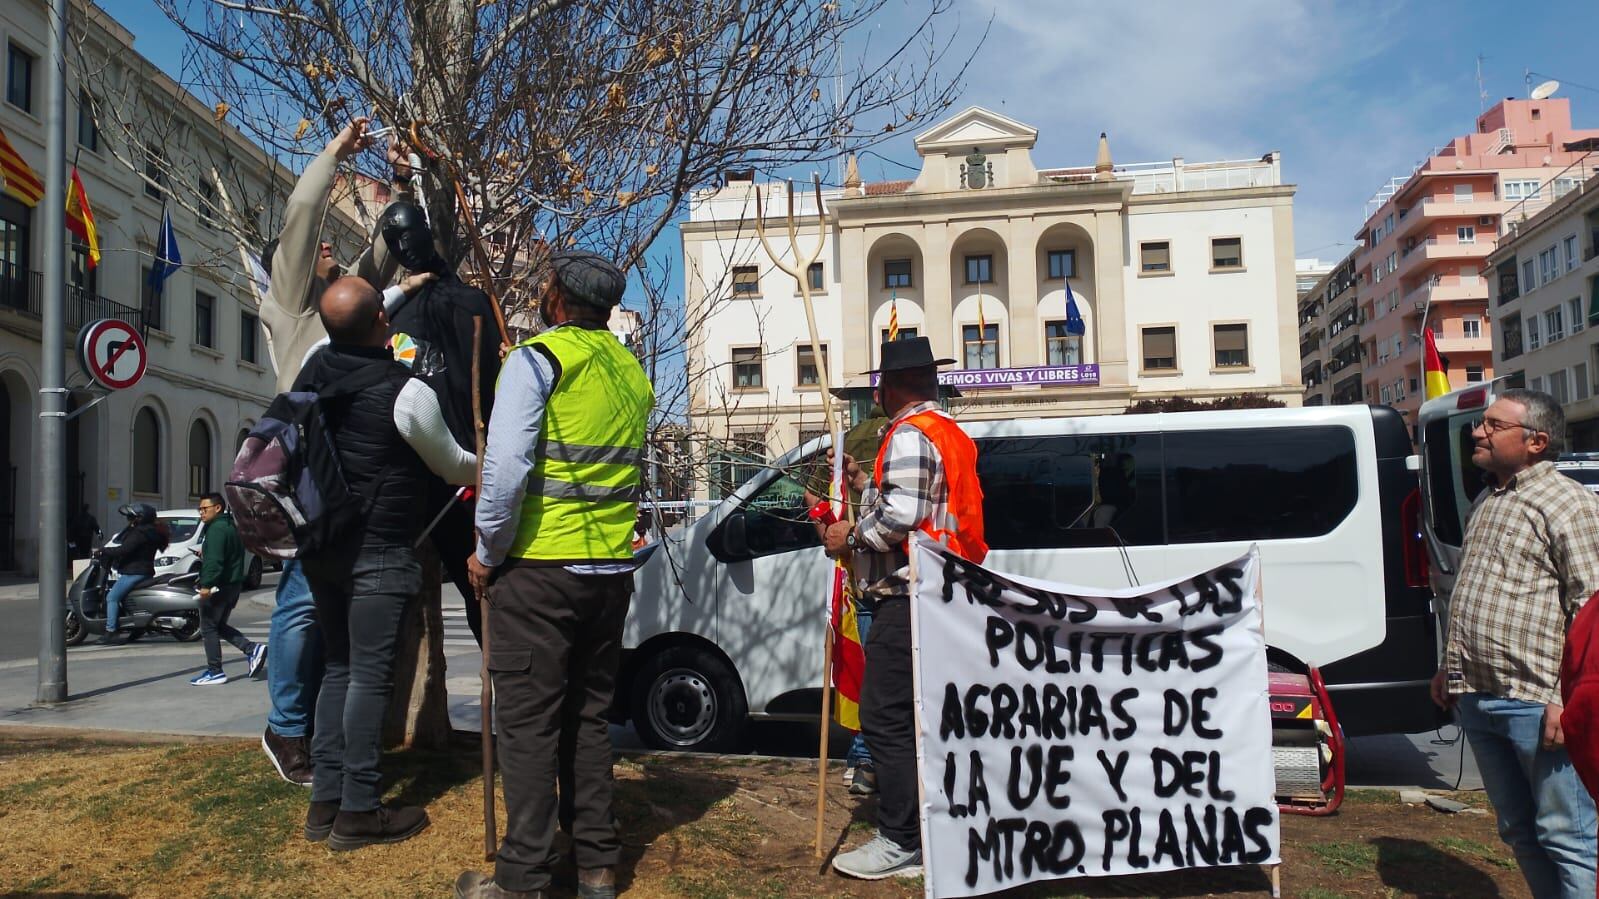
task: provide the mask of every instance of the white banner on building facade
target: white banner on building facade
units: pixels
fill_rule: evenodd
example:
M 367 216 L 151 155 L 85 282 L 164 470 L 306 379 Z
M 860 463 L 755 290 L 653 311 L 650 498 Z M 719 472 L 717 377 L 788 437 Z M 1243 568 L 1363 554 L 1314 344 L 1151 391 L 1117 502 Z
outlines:
M 1194 867 L 1278 863 L 1279 849 L 1264 638 L 1258 594 L 1259 550 L 1210 571 L 1149 587 L 1115 591 L 1091 590 L 991 572 L 918 537 L 912 630 L 916 669 L 924 860 L 928 896 L 969 896 L 1045 879 L 1155 872 Z

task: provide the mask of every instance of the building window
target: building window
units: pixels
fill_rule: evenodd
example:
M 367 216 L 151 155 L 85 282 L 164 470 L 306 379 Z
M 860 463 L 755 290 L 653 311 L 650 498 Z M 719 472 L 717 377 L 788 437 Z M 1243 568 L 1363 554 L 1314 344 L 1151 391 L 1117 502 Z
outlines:
M 884 288 L 912 288 L 912 259 L 889 259 L 884 261 Z
M 810 290 L 815 291 L 821 291 L 825 289 L 824 280 L 823 263 L 817 262 L 809 265 L 807 271 L 808 285 Z
M 999 367 L 998 328 L 997 324 L 984 324 L 980 330 L 978 325 L 963 325 L 964 369 L 995 369 Z
M 1539 321 L 1538 316 L 1534 313 L 1530 313 L 1525 316 L 1526 349 L 1530 351 L 1539 349 L 1541 345 Z
M 1574 398 L 1579 401 L 1588 399 L 1591 394 L 1591 386 L 1588 379 L 1588 366 L 1585 362 L 1576 364 L 1573 369 L 1574 391 Z
M 1453 186 L 1454 200 L 1457 203 L 1469 203 L 1473 201 L 1473 186 L 1470 184 L 1457 184 Z
M 215 296 L 197 290 L 195 304 L 195 327 L 194 342 L 198 345 L 208 347 L 215 347 L 214 330 Z
M 746 348 L 732 348 L 731 353 L 733 372 L 733 385 L 735 390 L 759 390 L 764 388 L 761 349 L 754 347 Z
M 1465 367 L 1465 377 L 1467 383 L 1475 383 L 1482 382 L 1485 378 L 1485 367 L 1479 363 L 1474 364 L 1467 364 Z
M 1559 305 L 1546 311 L 1544 316 L 1545 332 L 1545 344 L 1551 344 L 1565 337 L 1563 322 L 1563 309 Z
M 812 346 L 807 343 L 796 345 L 796 382 L 799 387 L 815 387 L 820 385 L 821 381 Z M 824 344 L 821 348 L 823 365 L 827 365 L 828 357 L 828 347 Z
M 1566 369 L 1557 369 L 1549 374 L 1547 390 L 1556 402 L 1563 405 L 1570 401 L 1569 387 Z
M 134 493 L 160 494 L 160 424 L 154 411 L 146 406 L 136 414 L 133 435 L 134 443 L 132 481 Z
M 1046 364 L 1052 366 L 1077 365 L 1081 363 L 1081 337 L 1068 334 L 1066 322 L 1062 320 L 1045 322 L 1046 352 Z
M 240 321 L 240 339 L 239 356 L 242 361 L 253 364 L 258 363 L 258 344 L 259 322 L 257 315 L 249 312 L 241 312 Z
M 1557 256 L 1558 247 L 1552 246 L 1540 253 L 1538 257 L 1539 267 L 1539 285 L 1541 286 L 1548 283 L 1558 276 L 1559 268 Z
M 897 339 L 902 340 L 912 339 L 919 336 L 919 329 L 915 327 L 900 327 L 898 330 L 898 335 Z M 889 330 L 885 328 L 880 331 L 881 343 L 886 343 L 890 341 Z
M 98 294 L 98 268 L 90 268 L 90 256 L 88 246 L 74 237 L 71 244 L 69 275 L 69 282 L 81 300 L 92 301 Z
M 166 161 L 159 151 L 151 149 L 146 151 L 145 155 L 144 172 L 145 179 L 144 192 L 146 196 L 157 200 L 162 199 L 167 185 Z
M 1528 388 L 1535 391 L 1543 391 L 1543 376 L 1534 376 L 1528 380 Z
M 212 491 L 211 482 L 212 468 L 211 463 L 212 449 L 210 432 L 203 421 L 196 420 L 191 427 L 188 444 L 189 458 L 189 497 L 193 499 Z
M 1579 257 L 1577 237 L 1574 234 L 1565 238 L 1564 242 L 1566 263 L 1566 271 L 1568 272 L 1573 270 L 1579 266 L 1581 261 Z
M 94 117 L 92 99 L 88 91 L 80 91 L 79 99 L 77 129 L 77 141 L 80 146 L 91 151 L 97 151 L 99 135 L 97 124 Z
M 1481 337 L 1481 320 L 1474 316 L 1468 316 L 1462 319 L 1462 327 L 1463 337 L 1467 339 L 1477 339 Z
M 1241 245 L 1241 238 L 1232 237 L 1228 238 L 1215 238 L 1211 239 L 1212 263 L 1212 268 L 1217 270 L 1239 268 L 1243 267 Z
M 1523 264 L 1521 284 L 1521 293 L 1525 294 L 1539 286 L 1535 276 L 1535 262 L 1531 259 L 1526 259 Z
M 1075 266 L 1075 250 L 1054 250 L 1047 253 L 1048 278 L 1057 280 L 1076 277 Z
M 1215 367 L 1220 368 L 1249 366 L 1247 324 L 1219 324 L 1213 326 L 1213 334 L 1215 354 Z
M 964 258 L 965 272 L 965 283 L 970 284 L 992 283 L 992 255 L 984 255 L 969 255 Z
M 1475 226 L 1465 225 L 1457 226 L 1457 243 L 1464 244 L 1475 244 Z
M 1171 271 L 1170 249 L 1169 241 L 1140 243 L 1141 273 L 1158 273 Z
M 1540 195 L 1540 183 L 1536 180 L 1506 180 L 1504 184 L 1504 199 L 1509 200 L 1538 199 Z
M 1519 356 L 1523 351 L 1523 341 L 1522 318 L 1518 315 L 1512 315 L 1502 319 L 1498 327 L 1503 346 L 1501 360 L 1508 360 Z
M 766 449 L 763 432 L 733 432 L 721 445 L 713 445 L 710 457 L 710 491 L 713 499 L 720 499 L 730 494 L 764 469 Z M 783 477 L 776 483 L 793 482 Z
M 198 210 L 201 220 L 210 223 L 216 223 L 219 219 L 216 208 L 217 196 L 217 188 L 209 175 L 202 175 L 197 186 Z
M 140 266 L 140 273 L 141 308 L 144 322 L 147 326 L 163 331 L 162 295 L 152 290 L 151 279 L 151 271 L 154 266 Z
M 1581 299 L 1573 297 L 1567 303 L 1570 332 L 1574 335 L 1584 330 L 1584 317 Z
M 759 271 L 758 266 L 747 265 L 745 266 L 735 266 L 732 270 L 732 292 L 735 297 L 751 297 L 760 295 Z
M 32 112 L 33 84 L 33 74 L 37 57 L 13 43 L 8 45 L 6 98 L 9 103 L 27 112 Z
M 1142 368 L 1146 371 L 1159 371 L 1176 370 L 1177 366 L 1176 354 L 1175 326 L 1162 326 L 1142 328 Z

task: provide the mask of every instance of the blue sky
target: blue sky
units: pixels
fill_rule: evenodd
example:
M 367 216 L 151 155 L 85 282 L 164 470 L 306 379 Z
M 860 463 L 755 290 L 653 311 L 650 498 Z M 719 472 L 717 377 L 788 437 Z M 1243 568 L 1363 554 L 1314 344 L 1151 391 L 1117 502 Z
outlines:
M 1577 127 L 1599 127 L 1599 69 L 1593 65 L 1592 35 L 1599 29 L 1599 5 L 1592 0 L 1550 0 L 1512 13 L 1504 2 L 1421 3 L 1149 0 L 1117 4 L 1071 0 L 957 0 L 957 18 L 944 23 L 963 40 L 994 24 L 970 72 L 959 106 L 984 105 L 1036 127 L 1041 134 L 1033 158 L 1042 167 L 1092 163 L 1098 132 L 1108 131 L 1117 162 L 1255 158 L 1273 149 L 1283 152 L 1285 177 L 1299 187 L 1295 206 L 1297 255 L 1335 261 L 1349 250 L 1367 198 L 1390 177 L 1406 175 L 1431 149 L 1472 127 L 1479 110 L 1475 60 L 1482 53 L 1487 101 L 1525 94 L 1524 69 L 1563 80 Z M 137 38 L 136 48 L 175 76 L 181 67 L 182 37 L 149 0 L 100 0 Z M 861 168 L 869 180 L 907 177 L 906 169 L 867 156 Z M 917 162 L 907 134 L 880 148 L 884 155 L 909 165 Z M 912 12 L 925 9 L 925 0 L 892 0 Z

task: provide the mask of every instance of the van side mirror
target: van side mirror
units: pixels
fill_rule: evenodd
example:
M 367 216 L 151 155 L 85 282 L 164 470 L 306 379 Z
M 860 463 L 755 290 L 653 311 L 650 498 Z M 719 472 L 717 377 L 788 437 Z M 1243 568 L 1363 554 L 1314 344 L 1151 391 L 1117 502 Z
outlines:
M 1421 468 L 1421 457 L 1417 454 L 1411 454 L 1406 457 L 1405 462 L 1406 471 L 1419 472 Z
M 718 530 L 719 539 L 713 540 L 712 553 L 724 562 L 741 561 L 749 559 L 751 555 L 748 543 L 746 511 L 738 510 L 728 515 L 724 520 Z

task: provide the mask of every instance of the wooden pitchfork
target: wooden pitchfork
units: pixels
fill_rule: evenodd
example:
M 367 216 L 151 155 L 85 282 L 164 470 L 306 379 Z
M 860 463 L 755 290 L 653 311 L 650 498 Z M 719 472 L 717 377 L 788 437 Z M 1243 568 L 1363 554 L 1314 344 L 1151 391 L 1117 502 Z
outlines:
M 834 468 L 833 485 L 841 483 L 843 456 L 842 438 L 843 426 L 841 417 L 836 417 L 826 361 L 819 338 L 808 275 L 809 267 L 819 259 L 825 242 L 827 220 L 822 202 L 819 176 L 813 175 L 813 194 L 815 202 L 817 243 L 809 254 L 801 258 L 798 229 L 795 216 L 793 181 L 787 182 L 786 231 L 794 259 L 787 263 L 767 239 L 761 189 L 755 189 L 755 230 L 765 251 L 775 266 L 796 279 L 804 306 L 811 348 L 821 390 L 824 418 L 831 429 L 834 452 Z M 815 856 L 822 857 L 829 734 L 832 711 L 832 659 L 835 639 L 829 610 L 825 631 L 822 697 L 816 801 Z M 853 520 L 853 514 L 845 495 L 833 500 L 843 505 L 843 520 Z M 846 578 L 851 576 L 846 563 Z

